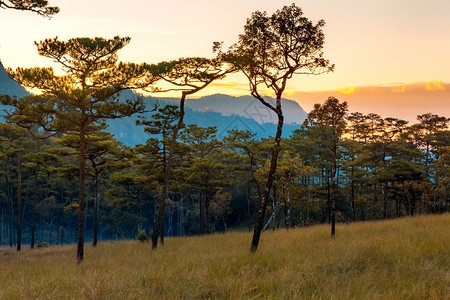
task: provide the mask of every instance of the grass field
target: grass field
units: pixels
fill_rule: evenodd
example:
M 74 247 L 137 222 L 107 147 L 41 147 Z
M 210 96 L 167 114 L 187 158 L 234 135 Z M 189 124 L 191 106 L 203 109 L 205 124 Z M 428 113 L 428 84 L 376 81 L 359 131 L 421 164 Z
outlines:
M 336 239 L 330 240 L 328 225 L 288 230 L 269 231 L 264 233 L 257 254 L 249 254 L 251 234 L 234 232 L 201 237 L 167 238 L 164 246 L 153 252 L 149 244 L 136 241 L 103 242 L 96 248 L 86 244 L 85 251 L 85 261 L 77 266 L 75 245 L 51 247 L 32 250 L 25 248 L 20 254 L 11 249 L 0 250 L 0 299 L 7 299 L 450 299 L 450 214 L 434 216 L 424 216 L 387 221 L 338 225 Z

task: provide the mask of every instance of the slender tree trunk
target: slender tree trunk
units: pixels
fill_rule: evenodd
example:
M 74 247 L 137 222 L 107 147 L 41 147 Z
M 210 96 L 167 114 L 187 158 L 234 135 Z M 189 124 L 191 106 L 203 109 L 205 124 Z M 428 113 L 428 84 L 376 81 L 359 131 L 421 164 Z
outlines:
M 383 206 L 383 219 L 387 219 L 388 215 L 388 209 L 387 192 L 387 182 L 383 182 L 382 184 L 382 188 Z
M 21 159 L 21 155 L 19 155 L 18 158 L 18 195 L 17 216 L 17 251 L 21 251 L 21 202 L 22 196 L 21 198 L 22 190 L 22 176 Z
M 277 188 L 276 186 L 277 185 L 273 186 L 273 196 L 272 201 L 273 211 L 272 228 L 273 232 L 275 229 L 276 223 L 276 212 L 277 210 L 275 209 L 277 206 L 278 201 L 276 200 L 277 192 Z
M 361 212 L 360 215 L 360 219 L 361 221 L 365 221 L 366 216 L 365 215 L 365 200 L 363 200 L 363 184 L 361 181 L 360 188 L 360 195 L 361 199 L 360 208 Z
M 337 174 L 337 155 L 336 151 L 337 151 L 336 145 L 335 145 L 333 153 L 333 162 L 331 178 L 332 181 L 331 186 L 332 191 L 331 192 L 331 237 L 334 238 L 335 236 L 336 210 L 337 186 L 336 180 Z
M 248 223 L 248 230 L 250 233 L 251 229 L 251 214 L 250 201 L 250 197 L 249 192 L 250 186 L 248 186 L 246 190 L 247 206 Z
M 282 129 L 283 128 L 284 118 L 281 109 L 281 103 L 277 111 L 278 121 L 277 129 L 275 137 L 274 145 L 272 153 L 271 162 L 268 177 L 264 188 L 263 195 L 260 202 L 258 213 L 258 217 L 255 225 L 254 232 L 251 244 L 250 251 L 252 252 L 256 252 L 259 243 L 260 237 L 262 231 L 267 205 L 268 200 L 275 176 L 277 165 L 278 154 L 280 149 Z M 277 102 L 282 100 L 281 99 L 277 99 Z
M 52 235 L 53 227 L 53 220 L 54 216 L 52 215 L 50 216 L 49 225 L 49 245 L 52 245 L 53 243 L 53 233 Z
M 330 172 L 326 169 L 327 177 L 327 203 L 328 219 L 328 223 L 331 224 L 332 222 L 332 207 L 331 192 L 330 177 L 331 176 L 327 174 Z
M 210 214 L 210 206 L 209 208 L 210 200 L 210 195 L 207 189 L 205 192 L 205 195 L 204 212 L 205 214 L 204 222 L 205 228 L 205 232 L 206 234 L 210 234 L 211 232 L 211 228 L 210 223 L 211 225 Z M 208 190 L 208 187 L 207 188 Z
M 94 191 L 95 195 L 94 202 L 94 224 L 93 241 L 93 245 L 95 248 L 97 244 L 98 234 L 98 218 L 99 198 L 99 184 L 98 173 L 96 169 L 95 171 L 95 182 Z
M 351 170 L 351 198 L 352 208 L 353 220 L 355 223 L 356 219 L 356 215 L 355 200 L 355 192 L 354 175 L 354 168 L 352 165 Z
M 38 171 L 38 167 L 36 167 L 35 170 L 33 180 L 33 200 L 32 215 L 32 219 L 31 238 L 31 249 L 34 249 L 35 243 L 36 222 L 36 216 L 37 188 Z
M 287 229 L 289 229 L 291 221 L 291 211 L 290 194 L 288 189 L 287 192 L 287 201 L 286 205 L 287 209 L 287 213 L 285 219 L 286 230 Z
M 161 243 L 164 244 L 164 216 L 166 204 L 168 196 L 168 188 L 170 176 L 170 172 L 178 133 L 182 127 L 185 113 L 184 108 L 186 96 L 187 94 L 183 92 L 180 100 L 179 113 L 180 113 L 178 122 L 173 132 L 171 142 L 164 175 L 163 189 L 157 210 L 157 216 L 155 224 L 152 235 L 152 250 L 157 248 L 158 235 L 161 237 Z
M 204 197 L 205 199 L 204 193 L 202 190 L 200 193 L 200 214 L 200 235 L 203 235 L 205 232 L 205 202 Z
M 388 215 L 388 211 L 387 194 L 387 180 L 383 180 L 383 181 L 381 184 L 382 189 L 383 207 L 383 219 L 387 219 Z M 385 157 L 383 157 L 383 170 L 386 171 L 387 167 L 387 163 L 385 159 Z
M 136 203 L 137 219 L 137 231 L 139 232 L 141 229 L 141 212 L 140 201 L 139 192 L 138 195 L 136 197 Z
M 2 245 L 3 237 L 4 231 L 3 233 L 4 227 L 4 219 L 3 210 L 3 206 L 0 202 L 0 248 Z
M 12 226 L 13 206 L 10 183 L 8 173 L 9 175 L 9 167 L 7 161 L 7 159 L 4 160 L 5 164 L 6 174 L 5 179 L 6 189 L 6 193 L 8 201 L 9 206 L 8 209 L 8 225 L 9 245 L 11 247 L 13 246 L 12 241 L 13 241 L 12 232 Z
M 84 257 L 84 227 L 85 205 L 85 159 L 86 161 L 85 152 L 85 134 L 84 128 L 80 130 L 79 153 L 79 190 L 78 213 L 78 223 L 77 246 L 77 261 L 79 265 Z

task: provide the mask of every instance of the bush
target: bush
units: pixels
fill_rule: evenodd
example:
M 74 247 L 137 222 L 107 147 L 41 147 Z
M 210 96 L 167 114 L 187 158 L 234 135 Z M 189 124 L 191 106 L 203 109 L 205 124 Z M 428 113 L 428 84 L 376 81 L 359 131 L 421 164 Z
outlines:
M 36 247 L 39 248 L 41 248 L 48 247 L 48 243 L 47 242 L 43 242 L 39 241 L 36 243 Z
M 149 239 L 148 235 L 146 234 L 145 229 L 138 231 L 137 240 L 138 240 L 142 242 L 148 241 Z

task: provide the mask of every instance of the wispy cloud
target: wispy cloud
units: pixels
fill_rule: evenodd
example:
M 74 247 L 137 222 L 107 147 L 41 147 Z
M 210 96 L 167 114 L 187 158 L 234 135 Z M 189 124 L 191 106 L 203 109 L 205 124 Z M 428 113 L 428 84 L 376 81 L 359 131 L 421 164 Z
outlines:
M 210 84 L 210 88 L 221 89 L 227 89 L 232 90 L 245 92 L 247 95 L 249 89 L 248 84 L 241 83 L 237 82 L 214 82 Z
M 391 84 L 387 85 L 350 87 L 329 91 L 301 92 L 291 93 L 290 98 L 299 102 L 306 111 L 310 111 L 315 103 L 323 103 L 330 96 L 336 97 L 342 101 L 348 101 L 350 112 L 358 111 L 364 113 L 376 113 L 385 117 L 389 116 L 401 118 L 411 122 L 415 122 L 417 115 L 429 112 L 449 117 L 450 115 L 450 83 L 433 80 L 434 81 L 411 83 L 413 84 Z

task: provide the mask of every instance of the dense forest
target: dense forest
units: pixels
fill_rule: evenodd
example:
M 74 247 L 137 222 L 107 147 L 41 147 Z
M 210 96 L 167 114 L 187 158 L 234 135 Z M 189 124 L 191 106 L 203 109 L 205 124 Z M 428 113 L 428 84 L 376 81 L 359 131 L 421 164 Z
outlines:
M 346 106 L 335 99 L 331 98 L 311 111 L 305 123 L 288 138 L 282 140 L 278 169 L 271 194 L 264 229 L 288 228 L 329 222 L 333 160 L 337 163 L 337 222 L 361 221 L 449 211 L 450 142 L 449 119 L 428 113 L 418 116 L 418 124 L 410 125 L 405 121 L 373 114 L 349 113 Z M 165 236 L 206 234 L 225 231 L 231 227 L 250 230 L 255 220 L 258 197 L 268 170 L 271 139 L 256 139 L 250 131 L 230 130 L 222 140 L 217 139 L 215 127 L 204 128 L 191 125 L 183 127 L 179 134 L 174 155 L 168 203 L 164 223 Z M 33 128 L 28 131 L 10 122 L 0 124 L 2 169 L 0 213 L 0 239 L 2 245 L 14 246 L 17 242 L 17 223 L 22 222 L 23 242 L 41 244 L 72 243 L 76 241 L 78 199 L 77 178 L 78 174 L 77 137 L 73 135 L 58 135 L 42 139 L 46 134 Z M 86 238 L 91 241 L 96 230 L 99 240 L 112 239 L 136 238 L 139 231 L 152 232 L 155 216 L 155 200 L 161 191 L 171 134 L 179 117 L 175 106 L 158 107 L 152 119 L 141 123 L 150 136 L 146 143 L 132 148 L 123 145 L 104 130 L 89 134 L 86 150 L 87 163 L 86 216 Z M 333 130 L 333 116 L 340 107 L 342 118 L 338 130 Z M 18 197 L 22 202 L 18 208 Z

